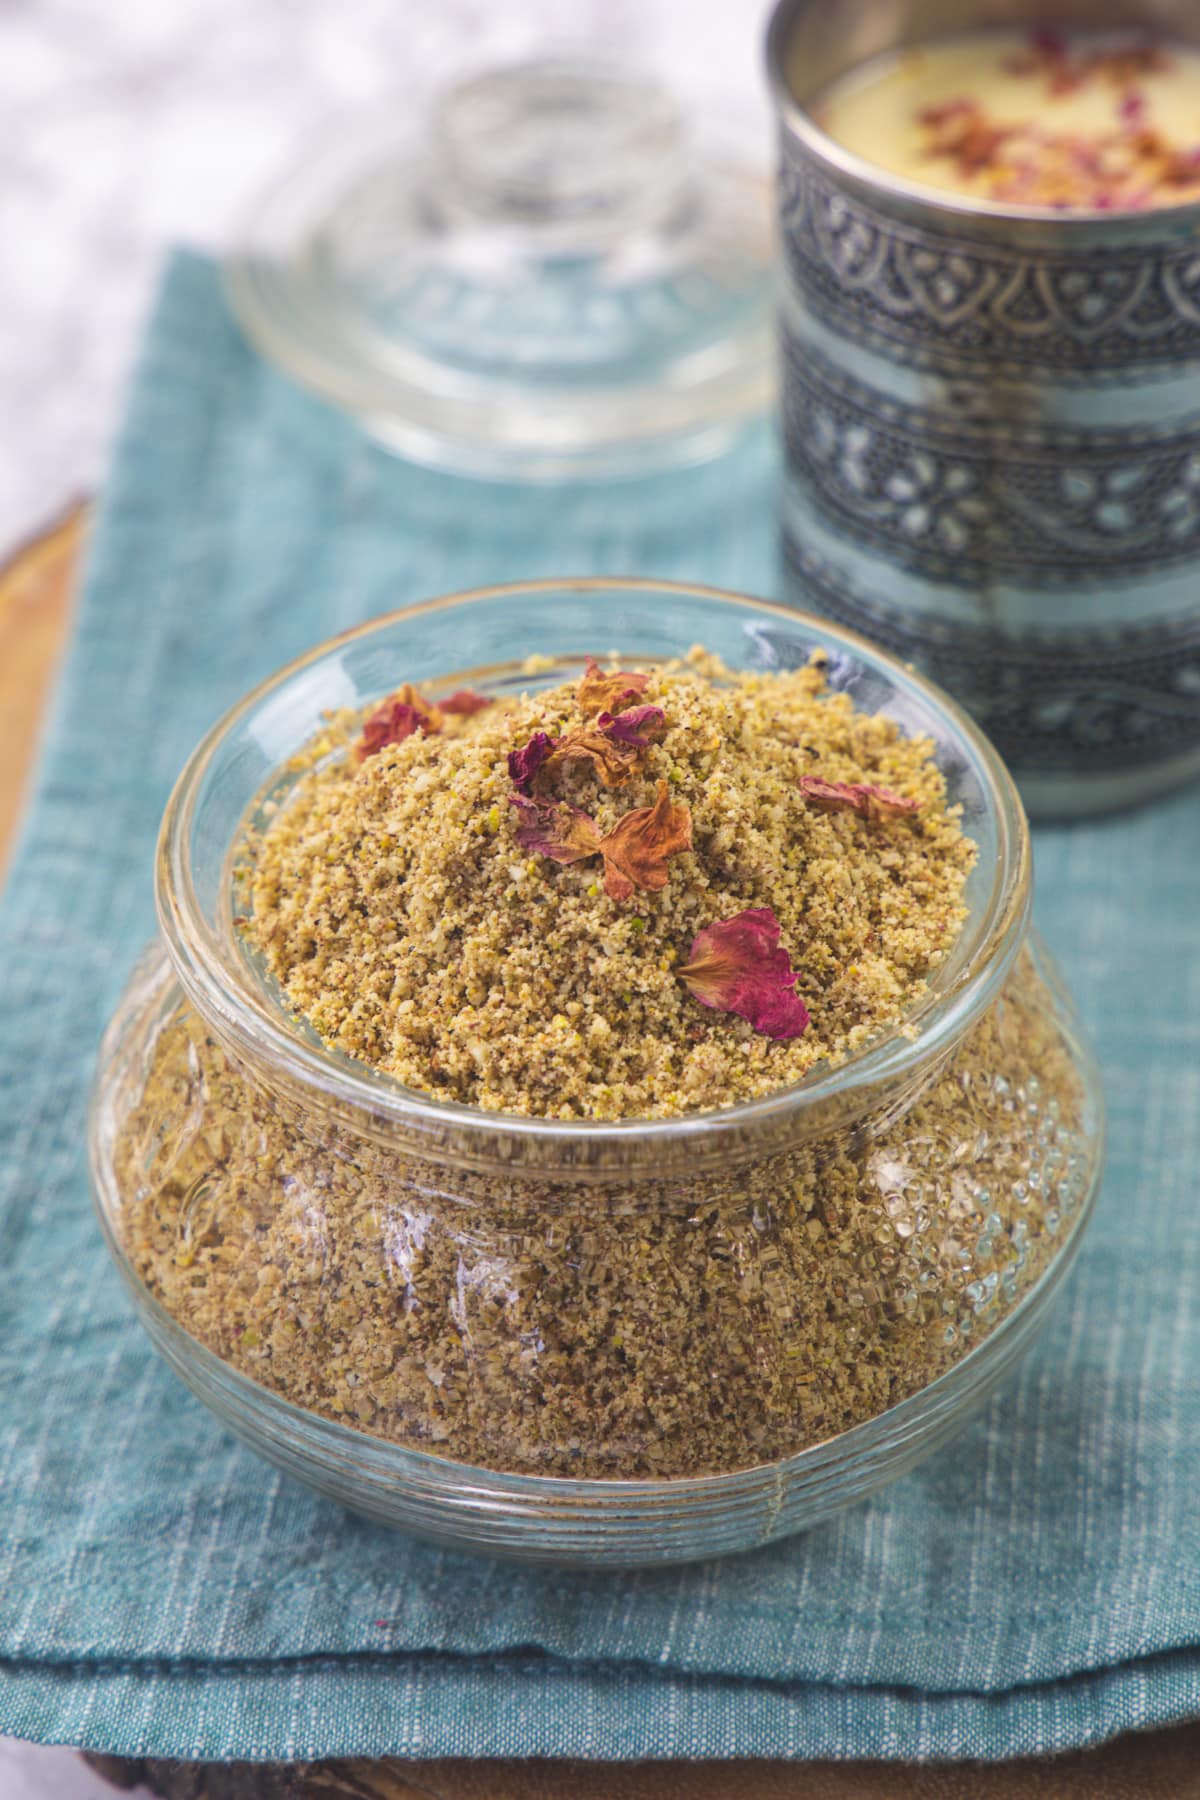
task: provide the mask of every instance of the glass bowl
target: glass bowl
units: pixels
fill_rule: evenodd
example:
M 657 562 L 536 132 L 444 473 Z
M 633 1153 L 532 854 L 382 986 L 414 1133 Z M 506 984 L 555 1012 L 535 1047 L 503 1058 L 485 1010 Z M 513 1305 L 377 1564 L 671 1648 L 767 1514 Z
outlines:
M 416 605 L 329 641 L 257 688 L 210 731 L 187 764 L 165 811 L 155 871 L 162 938 L 137 968 L 102 1048 L 89 1135 L 101 1229 L 155 1346 L 199 1398 L 257 1452 L 352 1509 L 458 1547 L 546 1560 L 656 1564 L 745 1549 L 825 1519 L 906 1470 L 953 1435 L 1033 1340 L 1074 1258 L 1099 1180 L 1104 1125 L 1098 1076 L 1058 977 L 1029 929 L 1030 855 L 1026 820 L 1008 773 L 982 734 L 937 688 L 861 638 L 782 606 L 677 584 L 581 580 L 492 589 Z M 819 1066 L 797 1085 L 717 1112 L 611 1123 L 523 1117 L 438 1101 L 329 1050 L 292 1017 L 236 932 L 234 862 L 246 823 L 329 708 L 365 706 L 406 680 L 505 693 L 563 682 L 610 648 L 632 667 L 681 655 L 700 641 L 734 668 L 793 669 L 823 649 L 831 687 L 929 739 L 979 858 L 967 885 L 968 922 L 907 1019 L 835 1070 Z

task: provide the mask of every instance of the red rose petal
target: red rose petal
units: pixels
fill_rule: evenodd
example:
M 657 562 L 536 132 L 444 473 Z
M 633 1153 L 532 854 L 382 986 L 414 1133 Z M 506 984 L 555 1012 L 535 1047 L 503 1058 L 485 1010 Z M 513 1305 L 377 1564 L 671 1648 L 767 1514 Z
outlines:
M 428 734 L 439 733 L 441 725 L 440 714 L 424 700 L 410 684 L 406 684 L 365 720 L 357 749 L 358 758 L 362 762 L 388 745 L 401 743 L 418 731 Z
M 446 714 L 465 716 L 471 716 L 493 704 L 491 697 L 469 690 L 459 690 L 438 703 L 439 710 Z
M 797 783 L 803 798 L 823 810 L 862 810 L 857 798 L 857 791 L 853 784 L 826 781 L 818 777 L 802 776 Z
M 786 950 L 779 947 L 780 925 L 771 908 L 754 908 L 702 929 L 692 943 L 688 961 L 678 972 L 693 997 L 710 1008 L 739 1014 L 757 1031 L 778 1041 L 801 1036 L 811 1020 L 803 1002 L 793 990 L 797 977 Z

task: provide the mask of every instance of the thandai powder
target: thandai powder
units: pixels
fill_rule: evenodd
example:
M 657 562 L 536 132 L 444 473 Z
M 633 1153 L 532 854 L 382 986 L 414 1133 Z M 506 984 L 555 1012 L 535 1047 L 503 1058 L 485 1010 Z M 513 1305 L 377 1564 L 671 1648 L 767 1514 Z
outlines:
M 857 712 L 847 696 L 828 692 L 820 662 L 790 673 L 732 675 L 697 651 L 686 665 L 588 679 L 466 714 L 426 713 L 399 741 L 376 742 L 353 716 L 333 723 L 253 851 L 247 932 L 292 1006 L 333 1046 L 414 1087 L 473 1106 L 569 1119 L 663 1116 L 730 1105 L 797 1081 L 819 1062 L 836 1065 L 908 1010 L 962 926 L 962 886 L 973 859 L 926 739 L 905 737 L 889 718 Z M 727 948 L 745 914 L 762 914 L 771 945 L 743 944 L 733 977 L 754 983 L 773 947 L 789 960 L 808 1023 L 793 1034 L 764 1029 L 681 979 L 700 934 L 718 932 L 697 954 Z M 620 836 L 641 818 L 648 865 L 623 873 Z M 616 857 L 592 848 L 617 835 Z M 373 715 L 386 727 L 396 703 Z M 839 796 L 863 789 L 860 806 Z
M 250 1076 L 193 1009 L 162 985 L 114 1138 L 123 1238 L 139 1277 L 182 1326 L 237 1369 L 303 1407 L 407 1446 L 486 1468 L 554 1475 L 637 1477 L 719 1473 L 785 1457 L 879 1413 L 943 1373 L 1012 1309 L 1045 1269 L 1092 1179 L 1093 1151 L 1074 1051 L 1032 950 L 1023 950 L 1000 997 L 916 1088 L 899 1080 L 866 1115 L 766 1145 L 749 1129 L 722 1161 L 572 1177 L 489 1150 L 488 1121 L 499 1111 L 574 1120 L 672 1117 L 765 1095 L 901 1030 L 958 933 L 972 855 L 927 744 L 829 690 L 821 661 L 793 673 L 730 674 L 701 653 L 656 670 L 589 669 L 583 680 L 511 700 L 401 689 L 368 715 L 331 718 L 258 811 L 240 882 L 244 943 L 326 1043 L 415 1089 L 479 1109 L 460 1148 L 422 1150 L 274 1090 L 266 1069 Z

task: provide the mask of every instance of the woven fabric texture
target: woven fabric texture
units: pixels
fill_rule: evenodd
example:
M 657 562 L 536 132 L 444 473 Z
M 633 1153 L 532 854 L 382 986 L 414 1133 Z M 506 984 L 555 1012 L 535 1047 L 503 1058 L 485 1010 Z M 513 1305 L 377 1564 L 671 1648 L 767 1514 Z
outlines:
M 951 1450 L 857 1511 L 800 1539 L 724 1564 L 604 1577 L 480 1563 L 387 1534 L 312 1496 L 234 1444 L 156 1360 L 107 1261 L 90 1209 L 84 1165 L 85 1106 L 99 1035 L 152 921 L 150 851 L 169 785 L 199 733 L 248 686 L 318 638 L 394 605 L 485 581 L 588 572 L 674 576 L 767 593 L 775 589 L 774 450 L 765 432 L 720 466 L 626 486 L 565 493 L 492 489 L 405 469 L 265 369 L 240 343 L 208 263 L 175 258 L 137 376 L 0 926 L 0 1730 L 120 1752 L 188 1757 L 429 1756 L 994 1758 L 1088 1744 L 1118 1731 L 1200 1714 L 1200 991 L 1195 919 L 1200 865 L 1200 791 L 1116 820 L 1037 834 L 1038 914 L 1102 1053 L 1112 1116 L 1109 1173 L 1088 1243 L 1053 1324 L 1026 1366 Z

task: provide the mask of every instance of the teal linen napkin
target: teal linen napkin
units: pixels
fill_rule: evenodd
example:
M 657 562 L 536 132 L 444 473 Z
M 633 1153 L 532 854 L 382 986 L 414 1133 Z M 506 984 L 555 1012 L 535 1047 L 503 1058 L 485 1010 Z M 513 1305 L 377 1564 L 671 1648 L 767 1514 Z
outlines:
M 277 1474 L 232 1442 L 155 1358 L 108 1263 L 89 1209 L 83 1115 L 98 1038 L 138 947 L 151 932 L 150 847 L 170 783 L 199 733 L 242 691 L 311 642 L 387 607 L 486 581 L 581 571 L 676 576 L 762 592 L 774 590 L 774 453 L 765 433 L 719 466 L 639 484 L 567 493 L 491 489 L 405 469 L 265 369 L 240 343 L 208 263 L 176 258 L 138 373 L 21 847 L 2 907 L 0 988 L 0 1730 L 131 1754 L 202 1758 L 404 1755 L 997 1757 L 1073 1746 L 1200 1712 L 1200 959 L 1196 947 L 1200 791 L 1114 821 L 1038 834 L 1038 914 L 1101 1048 L 1113 1117 L 1109 1177 L 1079 1269 L 1047 1335 L 1018 1376 L 950 1450 L 870 1503 L 808 1536 L 723 1564 L 605 1577 L 489 1564 L 426 1547 L 355 1519 Z

